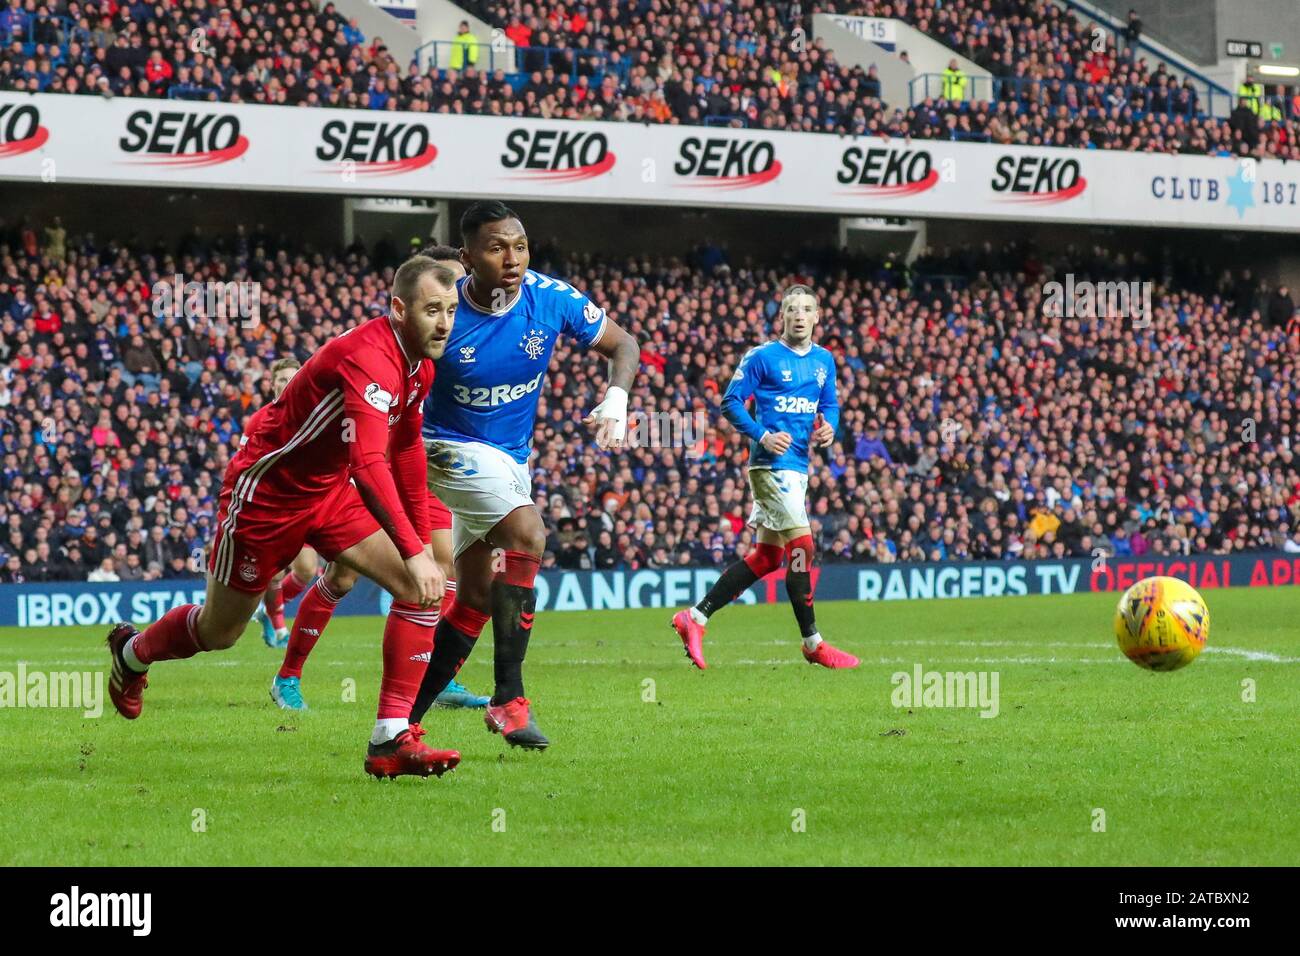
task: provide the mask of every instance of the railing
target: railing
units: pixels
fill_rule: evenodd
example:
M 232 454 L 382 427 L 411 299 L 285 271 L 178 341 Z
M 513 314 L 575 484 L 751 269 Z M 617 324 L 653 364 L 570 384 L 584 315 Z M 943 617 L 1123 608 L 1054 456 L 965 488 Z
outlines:
M 501 69 L 508 76 L 523 76 L 553 68 L 557 74 L 568 74 L 571 83 L 576 83 L 580 75 L 598 81 L 608 72 L 613 72 L 622 80 L 626 78 L 630 65 L 626 62 L 613 65 L 609 64 L 609 53 L 603 50 L 555 47 L 511 47 L 479 41 L 472 49 L 474 53 L 470 54 L 463 45 L 450 41 L 431 41 L 416 49 L 416 61 L 421 71 L 472 68 L 489 74 Z
M 926 73 L 915 76 L 909 83 L 909 105 L 914 106 L 928 98 L 944 99 L 944 75 L 937 73 Z M 988 102 L 997 100 L 994 78 L 983 76 L 964 76 L 965 82 L 961 99 L 967 102 Z
M 215 93 L 220 97 L 224 89 L 216 86 L 200 86 L 175 84 L 167 87 L 166 98 L 176 100 L 187 100 L 206 101 L 209 95 Z
M 961 100 L 967 103 L 1008 101 L 1050 103 L 1052 97 L 1058 96 L 1063 105 L 1072 105 L 1067 92 L 1073 91 L 1073 109 L 1077 111 L 1100 110 L 1109 112 L 1113 105 L 1105 100 L 1115 90 L 1123 94 L 1121 108 L 1132 108 L 1136 98 L 1141 102 L 1137 112 L 1142 115 L 1152 111 L 1150 105 L 1156 89 L 1145 85 L 1046 80 L 1029 77 L 992 77 L 966 76 Z M 1224 104 L 1212 101 L 1208 103 L 1198 95 L 1182 107 L 1175 102 L 1181 86 L 1169 86 L 1167 95 L 1168 105 L 1160 112 L 1165 115 L 1183 115 L 1188 118 L 1227 115 L 1219 112 Z M 909 84 L 910 105 L 915 106 L 926 98 L 944 99 L 945 77 L 938 72 L 917 75 Z M 1210 91 L 1210 98 L 1224 96 Z M 1284 107 L 1283 115 L 1289 115 Z

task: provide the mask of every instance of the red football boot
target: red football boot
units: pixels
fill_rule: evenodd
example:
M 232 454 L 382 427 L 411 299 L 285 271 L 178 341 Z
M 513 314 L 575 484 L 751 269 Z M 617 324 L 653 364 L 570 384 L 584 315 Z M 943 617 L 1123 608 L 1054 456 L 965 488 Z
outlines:
M 106 642 L 110 650 L 111 668 L 109 687 L 110 700 L 120 715 L 129 720 L 134 720 L 140 715 L 143 703 L 142 694 L 148 685 L 147 672 L 136 672 L 127 666 L 121 654 L 127 642 L 139 633 L 131 624 L 120 623 L 109 632 Z
M 530 701 L 523 697 L 517 697 L 501 705 L 489 704 L 485 711 L 485 724 L 492 733 L 502 733 L 508 743 L 528 749 L 542 750 L 549 746 L 549 740 L 543 735 L 530 712 Z
M 702 642 L 705 631 L 704 627 L 696 622 L 687 609 L 676 613 L 671 621 L 671 625 L 683 642 L 687 656 L 696 667 L 702 670 L 707 669 L 702 650 Z
M 422 743 L 419 738 L 425 733 L 421 727 L 418 735 L 409 727 L 384 744 L 369 744 L 367 756 L 364 765 L 365 772 L 379 778 L 395 778 L 402 775 L 414 775 L 426 777 L 432 774 L 439 776 L 457 766 L 461 756 L 456 750 L 435 750 Z
M 835 648 L 823 639 L 814 651 L 809 651 L 806 647 L 802 648 L 803 655 L 810 664 L 817 664 L 832 669 L 849 669 L 856 668 L 860 662 L 856 656 Z

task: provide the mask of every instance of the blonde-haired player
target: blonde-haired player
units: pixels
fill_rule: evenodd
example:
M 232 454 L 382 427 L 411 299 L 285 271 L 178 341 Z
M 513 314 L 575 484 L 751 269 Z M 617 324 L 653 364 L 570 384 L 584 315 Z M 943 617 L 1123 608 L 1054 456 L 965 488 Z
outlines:
M 338 603 L 351 591 L 359 578 L 356 572 L 338 563 L 331 563 L 304 597 L 285 645 L 285 658 L 272 684 L 271 697 L 282 709 L 307 710 L 301 691 L 301 677 L 304 664 L 331 618 Z M 431 617 L 434 622 L 449 609 L 456 590 L 455 571 L 452 552 L 451 513 L 437 497 L 430 492 L 428 501 L 432 527 L 430 545 L 431 556 L 446 575 L 446 591 L 442 604 L 431 609 Z M 440 707 L 486 708 L 489 698 L 471 692 L 453 679 L 433 700 Z M 458 280 L 466 274 L 457 251 L 452 247 L 435 245 L 421 250 L 420 254 L 451 270 Z M 312 564 L 311 577 L 315 574 L 315 556 L 313 552 L 310 556 Z
M 804 658 L 811 663 L 834 669 L 857 667 L 859 659 L 828 644 L 817 631 L 813 606 L 812 572 L 814 545 L 805 502 L 811 446 L 827 447 L 833 443 L 839 418 L 834 356 L 811 340 L 820 318 L 819 300 L 808 286 L 794 285 L 783 294 L 780 311 L 781 337 L 751 349 L 743 358 L 723 396 L 723 415 L 751 440 L 749 480 L 755 502 L 749 523 L 756 527 L 756 545 L 745 558 L 728 566 L 710 591 L 698 604 L 673 616 L 672 623 L 694 665 L 705 670 L 702 642 L 708 618 L 759 580 L 786 564 L 785 584 L 802 638 Z M 745 405 L 753 395 L 756 415 L 751 416 Z

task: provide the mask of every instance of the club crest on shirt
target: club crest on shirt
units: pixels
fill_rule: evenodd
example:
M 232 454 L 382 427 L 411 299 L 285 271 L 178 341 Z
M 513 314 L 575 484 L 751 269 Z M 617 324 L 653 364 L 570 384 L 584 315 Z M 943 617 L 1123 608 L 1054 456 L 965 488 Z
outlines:
M 822 367 L 818 367 L 815 372 L 815 378 L 819 388 L 824 387 L 827 376 L 826 370 Z
M 408 406 L 414 402 L 418 396 L 419 392 L 419 387 L 417 386 L 412 388 L 405 404 Z
M 377 383 L 369 383 L 364 390 L 364 397 L 367 402 L 380 411 L 387 413 L 391 409 L 397 406 L 399 399 L 384 389 Z
M 529 329 L 520 342 L 520 347 L 530 359 L 536 360 L 541 358 L 544 352 L 545 340 L 545 334 L 544 330 Z

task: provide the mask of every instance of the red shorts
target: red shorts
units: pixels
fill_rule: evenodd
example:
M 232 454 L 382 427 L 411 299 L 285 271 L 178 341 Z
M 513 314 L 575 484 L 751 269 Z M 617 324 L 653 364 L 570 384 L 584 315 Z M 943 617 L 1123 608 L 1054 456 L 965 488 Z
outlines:
M 437 496 L 430 492 L 428 496 L 428 507 L 430 516 L 432 520 L 431 530 L 435 531 L 442 530 L 450 530 L 452 526 L 452 514 L 446 506 Z
M 252 594 L 262 593 L 276 574 L 290 564 L 306 543 L 329 560 L 381 529 L 379 523 L 365 506 L 355 486 L 348 480 L 323 498 L 306 502 L 296 507 L 270 506 L 258 501 L 237 501 L 232 509 L 233 492 L 243 472 L 227 474 L 219 501 L 216 530 L 207 569 L 215 578 L 233 589 Z

